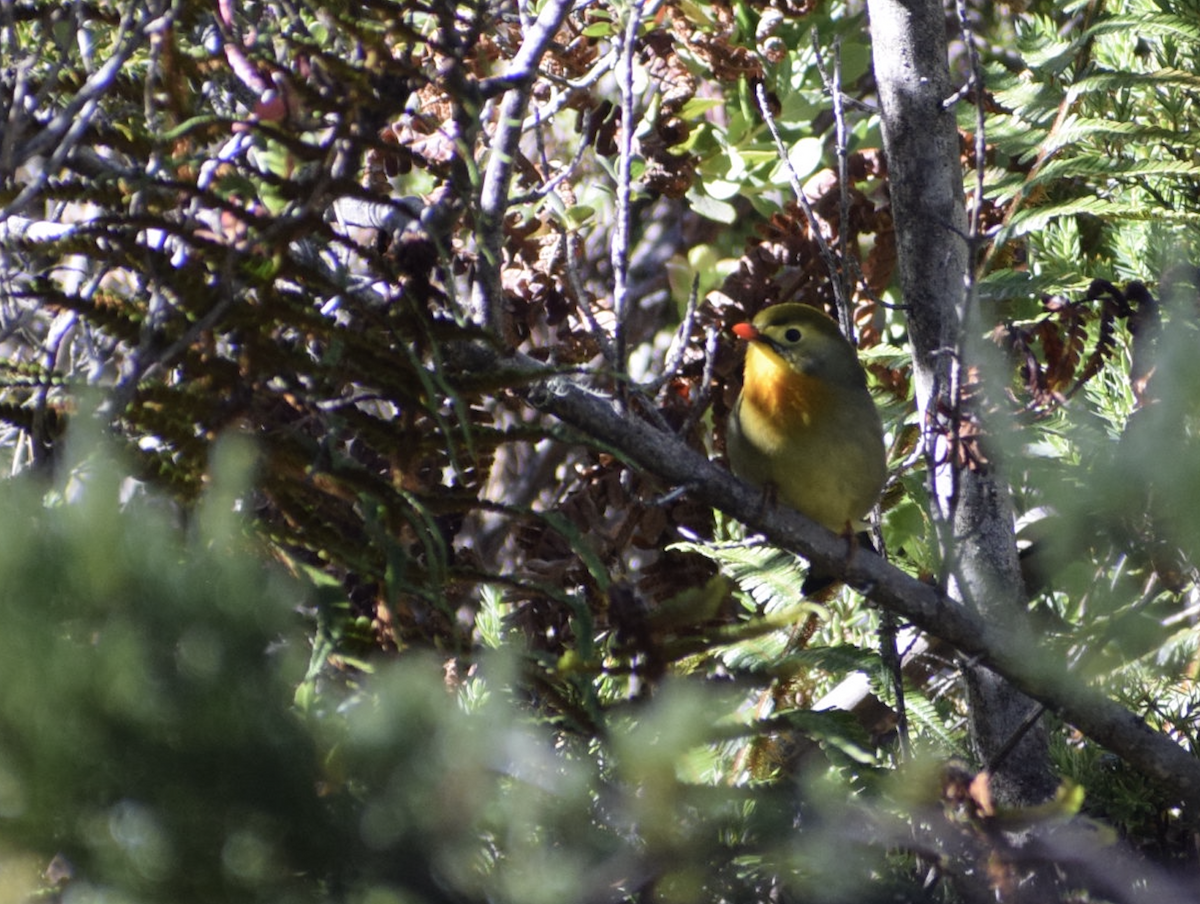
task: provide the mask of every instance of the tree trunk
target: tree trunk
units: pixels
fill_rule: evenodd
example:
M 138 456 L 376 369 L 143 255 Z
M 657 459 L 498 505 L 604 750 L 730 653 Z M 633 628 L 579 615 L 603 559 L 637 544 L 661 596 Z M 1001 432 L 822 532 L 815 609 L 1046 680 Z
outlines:
M 981 359 L 974 339 L 985 332 L 978 312 L 970 308 L 966 278 L 970 262 L 959 139 L 953 111 L 944 105 L 951 94 L 944 8 L 940 0 L 869 0 L 874 66 L 880 99 L 892 205 L 898 244 L 900 281 L 913 347 L 916 392 L 943 569 L 942 581 L 949 596 L 995 623 L 1019 631 L 1025 618 L 1024 595 L 1018 564 L 1010 492 L 991 461 L 984 461 L 969 436 L 977 436 L 978 414 L 962 391 L 964 378 Z M 1037 803 L 1052 795 L 1057 783 L 1049 768 L 1047 734 L 1039 721 L 1013 744 L 1036 705 L 982 665 L 966 663 L 972 737 L 981 766 L 993 768 L 992 793 L 1007 804 Z

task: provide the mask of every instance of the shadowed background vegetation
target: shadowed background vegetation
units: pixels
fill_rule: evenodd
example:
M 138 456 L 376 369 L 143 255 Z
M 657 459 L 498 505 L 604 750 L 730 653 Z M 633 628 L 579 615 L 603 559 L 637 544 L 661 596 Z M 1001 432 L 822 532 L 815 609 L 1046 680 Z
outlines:
M 925 579 L 939 576 L 916 426 L 865 12 L 857 3 L 563 4 L 541 55 L 527 53 L 556 4 L 216 2 L 1 5 L 0 414 L 7 538 L 0 546 L 0 834 L 9 894 L 114 900 L 612 901 L 1173 900 L 1177 873 L 1196 879 L 1195 835 L 1171 795 L 1066 726 L 1052 725 L 1060 798 L 1036 812 L 997 813 L 970 749 L 954 651 L 935 644 L 897 673 L 912 636 L 847 589 L 818 605 L 798 597 L 804 562 L 760 543 L 708 503 L 629 466 L 623 451 L 540 413 L 529 393 L 549 372 L 577 380 L 715 457 L 741 369 L 728 327 L 781 300 L 846 309 L 885 421 L 892 472 L 877 537 L 896 565 Z M 948 10 L 953 72 L 967 86 L 976 49 L 985 83 L 958 98 L 965 178 L 980 231 L 974 328 L 995 347 L 994 372 L 969 375 L 999 429 L 960 436 L 963 462 L 1003 460 L 1018 501 L 1031 607 L 1050 655 L 1192 750 L 1196 699 L 1196 358 L 1197 82 L 1200 31 L 1189 2 L 1132 2 Z M 842 710 L 821 702 L 847 678 L 865 688 Z M 1018 847 L 1005 830 L 1033 825 L 1037 840 Z

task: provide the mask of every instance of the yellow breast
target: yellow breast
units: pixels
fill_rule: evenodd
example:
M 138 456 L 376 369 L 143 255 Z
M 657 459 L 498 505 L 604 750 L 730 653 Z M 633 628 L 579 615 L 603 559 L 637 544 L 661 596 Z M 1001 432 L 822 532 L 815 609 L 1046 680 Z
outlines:
M 764 428 L 781 435 L 808 426 L 821 417 L 830 404 L 829 387 L 825 382 L 797 371 L 777 356 L 754 345 L 747 350 L 742 403 L 750 406 L 765 419 Z
M 863 517 L 875 501 L 886 474 L 880 421 L 866 387 L 842 387 L 796 370 L 779 357 L 754 345 L 747 352 L 744 385 L 729 435 L 728 450 L 734 471 L 757 483 L 773 485 L 784 502 L 833 530 L 842 530 Z

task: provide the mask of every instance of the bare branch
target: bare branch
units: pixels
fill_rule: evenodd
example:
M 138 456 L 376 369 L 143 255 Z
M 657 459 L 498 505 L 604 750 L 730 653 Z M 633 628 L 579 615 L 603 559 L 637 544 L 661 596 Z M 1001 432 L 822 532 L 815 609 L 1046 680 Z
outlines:
M 994 623 L 933 587 L 910 576 L 873 553 L 860 549 L 850 554 L 844 539 L 787 508 L 763 506 L 761 490 L 742 482 L 670 433 L 656 430 L 642 420 L 620 413 L 612 402 L 563 377 L 552 377 L 536 385 L 529 397 L 532 404 L 580 430 L 647 473 L 673 485 L 686 486 L 694 498 L 730 514 L 777 545 L 798 553 L 861 590 L 873 601 L 926 632 L 944 640 L 1045 707 L 1139 769 L 1181 800 L 1191 820 L 1200 820 L 1200 761 L 1165 735 L 1153 731 L 1144 720 L 1092 688 L 1063 668 L 1057 656 L 1039 655 L 1037 639 L 1019 625 Z M 475 349 L 479 367 L 497 366 L 491 353 Z M 507 366 L 537 367 L 536 362 L 509 362 Z
M 613 270 L 614 346 L 617 368 L 624 372 L 626 360 L 625 322 L 628 308 L 628 289 L 631 175 L 633 136 L 635 129 L 634 109 L 633 64 L 634 47 L 645 0 L 635 0 L 629 7 L 620 52 L 618 79 L 621 101 L 621 121 L 617 188 L 617 219 L 612 241 L 611 256 Z
M 849 224 L 850 220 L 847 129 L 841 81 L 841 58 L 840 39 L 835 42 L 832 74 L 828 77 L 825 72 L 818 40 L 818 31 L 813 29 L 813 42 L 819 68 L 826 83 L 832 101 L 835 126 L 835 153 L 838 175 L 839 199 L 838 258 L 841 264 L 839 270 L 831 271 L 831 278 L 835 284 L 835 297 L 839 322 L 843 332 L 851 342 L 855 342 L 854 323 L 850 303 L 853 282 L 849 265 Z
M 973 197 L 968 209 L 968 239 L 971 263 L 975 262 L 979 239 L 979 223 L 984 201 L 984 175 L 986 156 L 986 138 L 983 73 L 978 51 L 968 21 L 968 14 L 965 0 L 956 0 L 956 9 L 968 58 L 970 70 L 967 86 L 975 92 L 975 127 L 974 146 L 975 164 Z M 974 269 L 968 272 L 968 277 L 974 285 Z
M 685 351 L 693 330 L 698 306 L 698 295 L 700 274 L 696 273 L 693 277 L 684 316 L 673 337 L 665 359 L 661 376 L 645 388 L 651 392 L 658 392 L 676 377 L 677 373 L 683 362 Z
M 477 236 L 481 253 L 477 277 L 472 288 L 472 312 L 479 323 L 499 333 L 502 329 L 500 302 L 503 296 L 500 277 L 500 266 L 503 244 L 503 220 L 508 208 L 513 162 L 516 158 L 533 81 L 540 61 L 573 5 L 574 0 L 551 0 L 542 10 L 505 75 L 478 85 L 481 96 L 489 96 L 510 88 L 500 106 L 499 117 L 480 191 Z
M 485 98 L 495 96 L 510 88 L 528 88 L 536 77 L 541 60 L 574 4 L 574 0 L 554 0 L 544 7 L 525 37 L 520 48 L 504 74 L 481 81 L 479 85 L 480 95 Z

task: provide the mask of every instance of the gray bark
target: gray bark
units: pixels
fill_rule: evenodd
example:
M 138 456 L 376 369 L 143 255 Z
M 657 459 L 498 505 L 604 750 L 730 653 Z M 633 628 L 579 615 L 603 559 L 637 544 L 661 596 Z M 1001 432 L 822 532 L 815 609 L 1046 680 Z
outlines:
M 961 427 L 979 413 L 963 406 L 962 376 L 981 363 L 971 338 L 985 332 L 978 312 L 971 309 L 966 277 L 970 266 L 959 141 L 953 110 L 944 106 L 951 93 L 943 4 L 938 0 L 868 0 L 875 73 L 880 99 L 892 205 L 898 244 L 900 282 L 913 345 L 915 384 L 943 563 L 943 582 L 949 597 L 995 624 L 1018 627 L 1025 619 L 1024 594 L 1018 565 L 1010 490 L 991 462 L 964 463 Z M 992 794 L 1009 805 L 1037 803 L 1052 795 L 1057 783 L 1049 768 L 1047 734 L 1039 721 L 1012 745 L 1036 705 L 987 668 L 966 663 L 972 737 L 981 766 L 993 766 Z
M 1200 822 L 1200 760 L 1165 734 L 1153 731 L 1144 720 L 1067 672 L 1064 663 L 1039 651 L 1038 643 L 1019 619 L 1014 623 L 990 621 L 937 588 L 915 579 L 862 547 L 848 557 L 846 540 L 784 506 L 763 506 L 761 490 L 739 480 L 673 435 L 617 408 L 612 399 L 601 396 L 523 356 L 503 356 L 480 345 L 458 348 L 452 358 L 459 368 L 501 379 L 524 379 L 531 404 L 573 428 L 591 444 L 606 449 L 667 484 L 686 487 L 693 498 L 724 511 L 776 545 L 800 553 L 817 567 L 845 580 L 878 604 L 958 649 L 981 668 L 986 667 L 1131 764 L 1180 800 L 1190 821 Z

